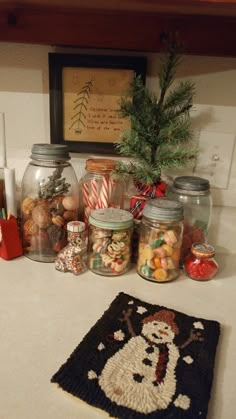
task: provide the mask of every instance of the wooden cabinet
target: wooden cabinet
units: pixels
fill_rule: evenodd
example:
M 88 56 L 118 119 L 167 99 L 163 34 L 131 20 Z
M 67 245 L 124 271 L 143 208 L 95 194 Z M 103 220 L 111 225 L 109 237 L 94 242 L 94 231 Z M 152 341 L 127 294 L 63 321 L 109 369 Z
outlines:
M 164 38 L 170 34 L 178 34 L 179 39 L 184 42 L 187 54 L 236 56 L 236 0 L 230 0 L 226 2 L 218 0 L 197 0 L 193 1 L 185 0 L 86 0 L 23 0 L 13 1 L 1 0 L 0 5 L 0 41 L 32 43 L 55 45 L 144 51 L 145 52 L 156 52 L 160 50 Z

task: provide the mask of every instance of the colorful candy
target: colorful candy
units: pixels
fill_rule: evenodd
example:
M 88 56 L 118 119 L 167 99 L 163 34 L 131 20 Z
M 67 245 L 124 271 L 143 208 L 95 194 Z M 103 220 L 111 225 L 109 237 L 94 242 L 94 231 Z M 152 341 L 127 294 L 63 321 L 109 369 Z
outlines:
M 164 229 L 156 229 L 154 237 L 153 229 L 150 234 L 141 238 L 139 245 L 139 255 L 137 268 L 139 273 L 147 279 L 159 282 L 166 282 L 176 278 L 178 275 L 181 241 L 181 229 L 175 231 L 171 229 L 164 231 Z M 152 242 L 150 237 L 155 239 Z

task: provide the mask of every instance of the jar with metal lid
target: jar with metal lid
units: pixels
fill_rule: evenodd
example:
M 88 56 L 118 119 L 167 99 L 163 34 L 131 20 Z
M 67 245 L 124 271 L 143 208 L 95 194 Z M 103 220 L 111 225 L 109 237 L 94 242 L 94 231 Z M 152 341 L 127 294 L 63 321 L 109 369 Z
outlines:
M 212 209 L 212 200 L 209 181 L 206 179 L 194 176 L 182 176 L 174 179 L 173 186 L 169 189 L 167 194 L 168 198 L 176 200 L 182 203 L 184 207 L 184 226 L 183 239 L 181 253 L 181 262 L 185 259 L 190 252 L 192 243 L 197 242 L 205 242 L 206 240 L 211 221 Z
M 182 243 L 183 223 L 183 207 L 181 203 L 163 198 L 158 198 L 147 201 L 143 211 L 143 216 L 141 222 L 140 229 L 139 248 L 138 255 L 137 270 L 140 276 L 147 280 L 159 283 L 171 281 L 177 278 L 179 274 L 179 268 L 180 252 Z
M 21 227 L 23 247 L 25 256 L 33 260 L 41 262 L 53 262 L 57 254 L 67 243 L 66 225 L 68 221 L 77 220 L 78 216 L 79 201 L 78 196 L 78 183 L 76 175 L 73 168 L 69 162 L 70 158 L 66 145 L 43 144 L 34 144 L 32 148 L 31 160 L 26 169 L 22 180 L 21 195 Z
M 125 273 L 130 268 L 131 256 L 131 240 L 133 225 L 133 216 L 127 211 L 121 209 L 109 208 L 92 210 L 89 219 L 89 269 L 95 273 L 106 276 L 116 276 Z
M 79 275 L 87 270 L 87 240 L 86 227 L 84 222 L 78 221 L 72 221 L 67 223 L 67 229 L 68 243 L 58 254 L 55 261 L 55 268 L 62 272 L 71 272 L 76 275 Z
M 190 278 L 195 280 L 202 281 L 209 280 L 213 278 L 217 272 L 218 268 L 218 265 L 215 259 L 214 260 L 215 251 L 214 247 L 208 244 L 204 243 L 193 243 L 191 249 L 191 254 L 186 259 L 184 263 L 184 269 L 186 273 Z
M 88 159 L 86 162 L 86 172 L 80 181 L 80 194 L 82 206 L 82 214 L 81 218 L 87 223 L 91 210 L 111 207 L 116 208 L 121 208 L 123 204 L 123 194 L 124 182 L 115 176 L 114 172 L 116 164 L 115 160 L 109 159 L 101 159 Z

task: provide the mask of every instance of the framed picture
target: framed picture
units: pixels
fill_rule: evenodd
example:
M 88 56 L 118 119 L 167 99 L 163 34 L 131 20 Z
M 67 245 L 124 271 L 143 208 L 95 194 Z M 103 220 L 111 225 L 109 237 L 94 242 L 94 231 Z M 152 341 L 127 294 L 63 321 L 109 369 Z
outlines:
M 49 53 L 49 76 L 50 98 L 50 119 L 51 143 L 67 144 L 71 152 L 112 154 L 116 151 L 114 145 L 121 137 L 121 133 L 130 128 L 130 120 L 120 117 L 119 112 L 121 96 L 125 95 L 135 74 L 140 75 L 145 82 L 146 70 L 146 57 L 107 56 Z

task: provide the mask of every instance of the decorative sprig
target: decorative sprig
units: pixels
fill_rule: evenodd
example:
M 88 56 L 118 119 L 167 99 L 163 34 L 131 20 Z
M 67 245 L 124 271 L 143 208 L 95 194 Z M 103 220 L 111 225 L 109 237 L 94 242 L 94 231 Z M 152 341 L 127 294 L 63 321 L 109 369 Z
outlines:
M 117 171 L 121 174 L 130 174 L 137 180 L 146 183 L 153 183 L 160 179 L 162 169 L 185 166 L 196 157 L 198 150 L 193 141 L 190 116 L 189 112 L 193 105 L 194 90 L 194 85 L 191 81 L 180 82 L 176 88 L 172 90 L 170 88 L 174 80 L 177 67 L 181 61 L 176 46 L 171 45 L 166 56 L 162 60 L 159 75 L 159 84 L 160 90 L 158 95 L 148 90 L 144 85 L 140 76 L 135 76 L 127 93 L 121 100 L 120 113 L 122 117 L 131 119 L 131 129 L 123 133 L 121 141 L 115 145 L 119 153 L 124 156 L 132 157 L 132 162 L 127 162 L 119 161 L 117 165 Z

